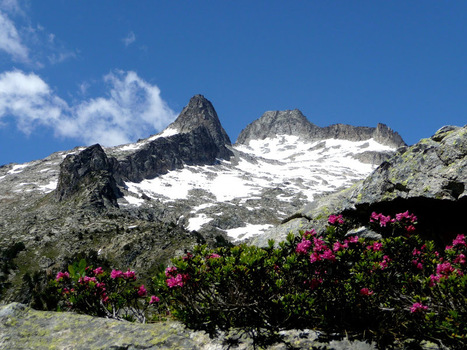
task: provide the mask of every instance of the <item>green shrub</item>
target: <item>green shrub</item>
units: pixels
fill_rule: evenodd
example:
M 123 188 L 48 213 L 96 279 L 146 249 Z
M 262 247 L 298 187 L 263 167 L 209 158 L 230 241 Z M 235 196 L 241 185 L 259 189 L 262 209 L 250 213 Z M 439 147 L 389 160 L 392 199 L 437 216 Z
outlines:
M 423 241 L 415 231 L 416 217 L 407 212 L 398 214 L 395 218 L 373 213 L 369 221 L 373 227 L 385 233 L 386 239 L 376 240 L 345 236 L 343 216 L 331 216 L 326 234 L 320 237 L 314 231 L 302 232 L 300 236 L 291 235 L 275 249 L 273 240 L 266 249 L 242 244 L 234 247 L 211 250 L 204 246 L 195 247 L 194 252 L 173 260 L 173 265 L 154 279 L 157 293 L 170 312 L 190 328 L 204 330 L 213 335 L 219 330 L 239 328 L 256 336 L 277 334 L 280 329 L 319 329 L 331 333 L 339 332 L 375 340 L 382 346 L 407 338 L 436 340 L 454 346 L 464 343 L 467 328 L 466 289 L 467 284 L 466 245 L 464 235 L 458 235 L 452 246 L 438 253 L 432 241 Z

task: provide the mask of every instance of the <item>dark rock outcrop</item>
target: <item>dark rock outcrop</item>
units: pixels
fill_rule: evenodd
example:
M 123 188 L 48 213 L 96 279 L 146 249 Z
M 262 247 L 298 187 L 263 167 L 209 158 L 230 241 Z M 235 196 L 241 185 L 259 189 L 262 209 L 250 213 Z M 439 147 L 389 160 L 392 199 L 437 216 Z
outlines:
M 118 187 L 115 179 L 113 175 L 115 169 L 118 165 L 116 159 L 108 157 L 100 145 L 96 144 L 87 148 L 76 155 L 68 155 L 60 166 L 60 172 L 59 179 L 56 191 L 56 198 L 60 201 L 74 199 L 81 203 L 81 206 L 90 206 L 100 208 L 109 206 L 114 207 L 118 207 L 117 200 L 122 194 Z
M 143 148 L 121 160 L 119 166 L 119 177 L 133 182 L 138 182 L 144 179 L 150 179 L 168 172 L 168 171 L 182 168 L 186 165 L 204 165 L 216 163 L 219 158 L 230 157 L 231 151 L 224 146 L 219 146 L 218 142 L 213 137 L 211 132 L 203 124 L 186 133 L 181 133 L 166 137 L 157 138 L 149 143 Z
M 368 140 L 372 138 L 382 144 L 393 147 L 405 146 L 405 142 L 397 132 L 392 131 L 389 127 L 384 124 L 378 124 L 376 128 L 372 127 L 360 127 L 342 124 L 337 124 L 325 127 L 320 127 L 310 122 L 299 110 L 276 111 L 270 111 L 266 112 L 257 120 L 247 126 L 240 134 L 236 143 L 247 145 L 251 139 L 260 139 L 260 140 L 278 135 L 293 135 L 313 141 L 332 139 L 330 138 L 354 141 L 361 141 Z

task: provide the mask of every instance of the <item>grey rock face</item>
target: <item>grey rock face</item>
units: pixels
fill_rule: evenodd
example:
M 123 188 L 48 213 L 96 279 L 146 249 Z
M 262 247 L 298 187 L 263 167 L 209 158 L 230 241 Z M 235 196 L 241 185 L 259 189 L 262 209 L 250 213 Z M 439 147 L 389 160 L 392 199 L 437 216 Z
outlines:
M 313 141 L 329 139 L 331 138 L 354 141 L 359 141 L 368 140 L 372 138 L 382 144 L 393 147 L 405 146 L 405 143 L 399 134 L 393 131 L 387 126 L 383 124 L 378 124 L 376 128 L 372 127 L 359 127 L 342 124 L 337 124 L 325 127 L 320 127 L 310 122 L 299 110 L 276 111 L 269 111 L 265 113 L 257 120 L 247 126 L 240 134 L 236 143 L 247 145 L 250 140 L 258 139 L 260 140 L 278 135 L 293 135 Z
M 247 126 L 240 134 L 236 142 L 238 144 L 248 144 L 250 140 L 255 139 L 262 140 L 268 137 L 274 137 L 277 135 L 292 135 L 305 137 L 311 134 L 316 130 L 320 128 L 319 127 L 309 122 L 307 119 L 299 110 L 295 109 L 296 110 L 276 111 L 267 111 L 257 120 Z
M 222 332 L 220 336 L 212 339 L 204 332 L 191 330 L 176 321 L 169 321 L 150 324 L 138 324 L 69 313 L 45 312 L 37 311 L 17 303 L 0 306 L 0 349 L 73 349 L 77 350 L 98 349 L 180 349 L 213 350 L 232 349 L 231 343 L 235 342 L 235 349 L 242 350 L 255 349 L 252 339 L 246 335 L 240 335 L 234 330 L 228 333 Z M 343 335 L 340 339 L 328 341 L 321 339 L 321 332 L 305 329 L 282 331 L 280 335 L 284 341 L 266 347 L 266 349 L 277 350 L 290 349 L 290 343 L 297 349 L 325 349 L 377 350 L 375 344 L 357 340 L 347 340 Z M 422 342 L 419 348 L 436 350 L 441 348 L 434 343 Z M 394 349 L 401 349 L 405 346 L 395 344 Z
M 76 155 L 68 155 L 60 166 L 60 172 L 59 179 L 56 191 L 56 198 L 61 201 L 78 196 L 83 197 L 84 203 L 96 207 L 102 207 L 109 206 L 118 207 L 117 200 L 122 194 L 118 188 L 113 174 L 118 162 L 113 158 L 108 158 L 104 151 L 100 145 L 95 145 L 87 148 Z

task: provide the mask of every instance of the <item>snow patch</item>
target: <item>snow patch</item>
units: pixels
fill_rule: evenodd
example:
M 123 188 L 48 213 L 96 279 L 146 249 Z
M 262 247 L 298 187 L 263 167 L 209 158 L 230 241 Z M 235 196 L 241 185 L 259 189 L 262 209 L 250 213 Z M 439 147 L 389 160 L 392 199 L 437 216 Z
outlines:
M 189 223 L 187 227 L 188 230 L 191 231 L 196 231 L 200 229 L 203 225 L 213 220 L 212 218 L 207 217 L 207 215 L 205 214 L 201 214 L 189 219 Z
M 232 229 L 226 230 L 227 235 L 233 239 L 234 241 L 238 241 L 248 239 L 257 235 L 261 234 L 265 231 L 273 226 L 274 225 L 260 225 L 248 224 L 244 227 L 240 227 Z

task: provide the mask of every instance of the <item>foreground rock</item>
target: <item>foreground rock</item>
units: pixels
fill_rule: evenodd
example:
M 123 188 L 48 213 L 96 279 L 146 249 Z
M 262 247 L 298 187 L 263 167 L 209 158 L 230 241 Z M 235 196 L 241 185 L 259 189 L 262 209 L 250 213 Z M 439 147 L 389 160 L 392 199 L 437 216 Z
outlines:
M 75 350 L 94 349 L 191 349 L 217 350 L 226 349 L 253 349 L 252 339 L 244 335 L 240 337 L 233 333 L 212 339 L 204 332 L 197 332 L 187 329 L 180 323 L 172 321 L 153 324 L 136 324 L 70 313 L 42 312 L 31 309 L 22 304 L 14 303 L 8 305 L 0 306 L 0 349 L 71 349 Z M 300 331 L 287 331 L 282 334 L 284 342 L 272 345 L 266 348 L 278 350 L 294 348 L 299 349 L 371 350 L 376 349 L 375 345 L 361 341 L 335 340 L 325 342 L 321 340 L 319 332 L 307 330 Z M 421 349 L 441 349 L 432 343 L 422 342 Z

